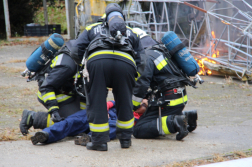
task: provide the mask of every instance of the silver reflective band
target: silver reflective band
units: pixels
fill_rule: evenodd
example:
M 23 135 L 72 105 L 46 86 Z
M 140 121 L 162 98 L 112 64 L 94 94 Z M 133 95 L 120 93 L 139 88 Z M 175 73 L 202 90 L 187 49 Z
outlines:
M 117 126 L 126 127 L 132 126 L 134 123 L 134 121 L 133 121 L 130 123 L 127 124 L 119 123 L 117 120 L 116 124 Z
M 61 55 L 58 55 L 58 58 L 56 63 L 55 66 L 60 65 L 63 57 L 63 54 L 59 54 Z
M 161 63 L 164 59 L 165 60 L 163 56 L 164 55 L 160 55 L 159 57 L 154 60 L 155 65 L 158 66 L 160 62 Z
M 142 103 L 143 98 L 135 97 L 137 96 L 132 95 L 132 100 L 140 103 L 141 101 Z
M 109 126 L 108 125 L 100 127 L 94 126 L 93 126 L 89 124 L 90 128 L 90 129 L 101 130 L 105 129 L 109 129 Z
M 48 95 L 44 97 L 43 98 L 44 101 L 48 101 L 46 100 L 52 97 L 55 97 L 55 94 L 51 94 L 53 95 Z

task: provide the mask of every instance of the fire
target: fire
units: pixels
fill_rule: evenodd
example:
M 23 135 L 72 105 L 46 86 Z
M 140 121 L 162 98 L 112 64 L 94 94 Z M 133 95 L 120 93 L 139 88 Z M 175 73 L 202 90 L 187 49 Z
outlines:
M 216 62 L 212 60 L 205 57 L 206 58 L 199 59 L 195 58 L 195 59 L 197 62 L 200 68 L 200 72 L 199 70 L 198 75 L 211 75 L 212 73 L 212 71 L 208 69 L 206 69 L 204 65 L 204 61 L 207 61 L 211 63 L 216 64 Z
M 211 34 L 214 39 L 215 37 L 215 32 L 213 31 L 212 30 Z
M 206 57 L 206 58 L 199 59 L 195 58 L 195 59 L 198 63 L 200 67 L 200 71 L 197 73 L 200 75 L 211 75 L 212 73 L 212 71 L 208 69 L 206 69 L 204 65 L 204 61 L 207 61 L 211 63 L 215 64 L 217 63 L 213 60 Z M 215 44 L 214 41 L 211 41 L 211 53 L 212 53 L 211 57 L 214 58 L 215 58 L 219 57 L 219 53 L 220 55 L 219 51 L 214 49 L 215 48 Z M 213 39 L 215 39 L 216 38 L 215 33 L 213 30 L 211 33 Z

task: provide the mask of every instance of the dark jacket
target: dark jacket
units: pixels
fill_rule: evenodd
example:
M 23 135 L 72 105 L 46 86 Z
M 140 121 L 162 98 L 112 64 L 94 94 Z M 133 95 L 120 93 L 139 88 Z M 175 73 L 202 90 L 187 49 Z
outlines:
M 87 48 L 91 41 L 97 38 L 101 37 L 101 34 L 99 26 L 102 26 L 103 23 L 99 22 L 100 23 L 95 23 L 91 25 L 86 27 L 86 28 L 83 32 L 78 38 L 74 44 L 72 48 L 71 55 L 71 57 L 79 57 L 80 60 L 82 60 L 84 54 Z M 135 51 L 136 55 L 134 59 L 137 66 L 140 64 L 141 60 L 140 54 L 144 54 L 144 50 L 140 42 L 140 40 L 137 34 L 129 27 L 127 27 L 127 31 L 129 35 L 129 40 L 132 46 L 134 51 Z M 115 57 L 111 57 L 107 56 L 106 58 L 114 58 L 129 62 L 130 63 L 132 62 L 127 59 L 127 58 L 120 56 Z M 116 50 L 116 48 L 111 48 L 111 50 Z M 95 57 L 98 58 L 99 58 L 99 56 Z

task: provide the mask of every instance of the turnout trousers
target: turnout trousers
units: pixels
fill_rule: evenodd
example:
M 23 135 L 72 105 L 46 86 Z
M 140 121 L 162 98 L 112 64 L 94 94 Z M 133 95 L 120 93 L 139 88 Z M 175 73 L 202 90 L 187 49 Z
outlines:
M 112 92 L 116 103 L 115 107 L 117 111 L 116 133 L 117 139 L 130 139 L 133 132 L 134 119 L 133 114 L 132 94 L 133 88 L 135 84 L 136 68 L 132 65 L 122 60 L 115 59 L 109 58 L 100 58 L 87 63 L 87 67 L 89 74 L 90 81 L 87 84 L 88 86 L 89 106 L 87 106 L 87 116 L 91 133 L 92 131 L 92 144 L 102 144 L 110 141 L 109 136 L 109 129 L 107 107 L 106 103 L 107 93 L 107 87 L 112 88 Z
M 133 134 L 135 138 L 149 139 L 158 137 L 159 135 L 159 130 L 158 132 L 159 126 L 158 121 L 159 121 L 158 117 L 159 117 L 158 107 L 150 107 L 144 115 L 140 117 L 140 118 L 137 122 L 134 127 L 134 132 Z M 169 130 L 165 134 L 175 133 L 177 131 L 175 131 L 173 126 L 172 121 L 175 115 L 182 115 L 182 110 L 183 110 L 185 106 L 182 104 L 181 104 L 177 106 L 167 106 L 161 109 L 162 128 L 163 130 L 165 129 Z

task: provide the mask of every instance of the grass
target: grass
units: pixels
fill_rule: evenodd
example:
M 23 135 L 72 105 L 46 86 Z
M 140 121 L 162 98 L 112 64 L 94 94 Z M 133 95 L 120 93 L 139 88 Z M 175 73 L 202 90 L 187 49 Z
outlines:
M 26 135 L 28 136 L 23 136 L 21 133 L 19 128 L 13 129 L 15 128 L 6 128 L 1 130 L 0 128 L 0 141 L 10 141 L 25 140 L 31 140 L 29 139 L 33 136 L 30 134 Z M 32 128 L 31 127 L 29 131 L 32 132 L 38 131 L 39 130 L 35 130 Z
M 1 66 L 0 64 L 0 69 L 2 72 L 11 73 L 20 73 L 24 71 L 26 69 L 19 67 L 13 67 L 9 68 L 11 67 Z
M 24 41 L 16 40 L 10 41 L 4 40 L 0 40 L 0 46 L 8 46 L 23 45 L 38 45 L 42 43 L 43 42 L 44 42 L 43 40 L 39 39 L 37 40 L 39 41 L 35 41 L 23 40 Z
M 19 63 L 26 62 L 26 60 L 13 59 L 6 62 L 7 63 Z

